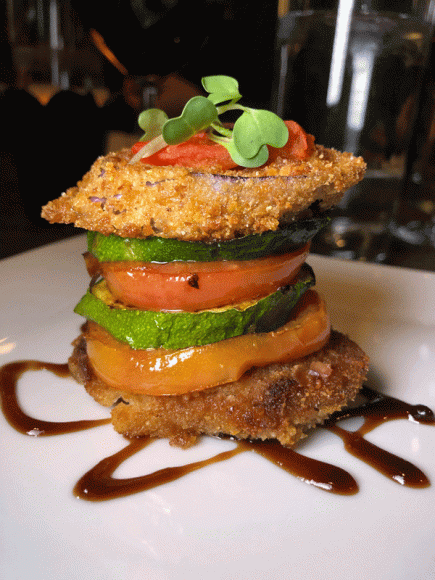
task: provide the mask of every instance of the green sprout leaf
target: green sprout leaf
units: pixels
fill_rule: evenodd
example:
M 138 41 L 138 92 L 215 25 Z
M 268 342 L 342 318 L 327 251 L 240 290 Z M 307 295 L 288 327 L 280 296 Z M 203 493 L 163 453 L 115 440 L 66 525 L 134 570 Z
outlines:
M 247 158 L 240 154 L 239 150 L 236 147 L 234 141 L 230 141 L 229 143 L 225 144 L 222 143 L 230 153 L 232 159 L 239 165 L 243 167 L 250 168 L 260 167 L 262 165 L 266 163 L 269 155 L 268 149 L 266 145 L 262 145 L 255 156 Z
M 223 75 L 218 75 L 216 76 L 202 77 L 202 84 L 204 88 L 209 93 L 208 99 L 212 101 L 216 105 L 228 101 L 237 102 L 241 97 L 239 90 L 239 85 L 235 78 Z
M 173 145 L 184 142 L 200 131 L 207 130 L 210 139 L 224 146 L 229 152 L 234 162 L 243 167 L 258 167 L 267 162 L 269 153 L 267 145 L 274 147 L 283 147 L 287 142 L 289 133 L 284 121 L 272 112 L 244 107 L 238 103 L 241 97 L 237 80 L 225 75 L 202 77 L 202 86 L 209 93 L 208 97 L 196 96 L 188 101 L 179 117 L 169 119 L 165 113 L 157 109 L 149 109 L 140 114 L 138 121 L 145 134 L 141 139 L 149 141 L 129 162 L 134 163 L 157 152 L 168 145 Z M 243 112 L 235 122 L 233 130 L 224 126 L 218 116 L 230 110 L 237 110 Z
M 162 133 L 164 140 L 169 144 L 177 144 L 186 141 L 191 137 L 197 133 L 208 128 L 214 122 L 218 119 L 218 113 L 214 104 L 205 97 L 201 96 L 191 98 L 183 109 L 181 116 L 169 120 L 163 125 Z
M 283 147 L 286 143 L 288 139 L 288 129 L 281 119 L 272 112 L 265 110 L 246 109 L 244 113 L 236 120 L 233 131 L 233 138 L 236 148 L 243 157 L 250 158 L 256 156 L 261 147 L 266 144 L 276 147 Z
M 138 118 L 138 123 L 140 127 L 145 133 L 139 141 L 149 141 L 160 135 L 162 132 L 163 125 L 165 124 L 168 119 L 167 113 L 159 109 L 153 108 L 152 109 L 148 109 L 141 112 Z

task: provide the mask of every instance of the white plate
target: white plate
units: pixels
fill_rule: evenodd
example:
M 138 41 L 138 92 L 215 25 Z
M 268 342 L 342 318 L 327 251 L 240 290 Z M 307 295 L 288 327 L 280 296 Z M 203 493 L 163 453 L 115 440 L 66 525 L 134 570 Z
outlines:
M 339 439 L 329 432 L 317 432 L 303 448 L 303 453 L 340 466 L 353 474 L 361 488 L 355 496 L 337 496 L 307 485 L 253 453 L 245 453 L 196 472 L 170 484 L 123 499 L 93 504 L 73 497 L 72 487 L 82 474 L 100 460 L 126 444 L 108 425 L 84 432 L 49 438 L 32 438 L 18 434 L 0 416 L 0 578 L 5 579 L 60 580 L 229 579 L 342 580 L 346 579 L 419 580 L 435 578 L 435 486 L 420 490 L 401 487 L 345 452 Z M 372 358 L 372 380 L 386 392 L 412 403 L 423 403 L 435 409 L 435 274 L 310 256 L 309 261 L 317 275 L 318 287 L 326 297 L 336 328 L 350 334 Z M 86 242 L 81 236 L 0 261 L 0 364 L 28 358 L 65 363 L 82 320 L 71 312 L 87 287 L 88 279 L 81 257 Z M 25 409 L 41 418 L 63 420 L 106 416 L 107 412 L 91 400 L 71 379 L 58 379 L 45 372 L 27 374 L 20 383 L 19 393 Z M 392 421 L 369 434 L 368 439 L 418 465 L 435 482 L 435 428 L 404 421 Z M 124 477 L 205 458 L 234 444 L 207 438 L 188 451 L 170 448 L 166 441 L 157 441 L 123 465 L 115 474 Z

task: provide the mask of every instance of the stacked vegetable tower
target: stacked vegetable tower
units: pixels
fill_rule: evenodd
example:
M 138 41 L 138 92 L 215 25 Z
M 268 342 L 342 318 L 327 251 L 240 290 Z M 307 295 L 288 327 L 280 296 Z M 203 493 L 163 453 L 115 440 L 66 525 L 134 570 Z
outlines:
M 138 121 L 146 135 L 133 148 L 99 158 L 80 183 L 43 208 L 43 216 L 52 222 L 73 223 L 88 230 L 87 268 L 92 279 L 90 288 L 74 310 L 88 320 L 69 360 L 72 373 L 101 404 L 111 406 L 114 427 L 125 435 L 170 437 L 173 442 L 187 446 L 200 433 L 225 434 L 245 438 L 276 438 L 286 445 L 293 445 L 308 429 L 354 398 L 364 380 L 368 361 L 357 345 L 339 333 L 332 332 L 325 304 L 314 289 L 314 271 L 305 263 L 311 238 L 328 221 L 327 210 L 339 200 L 346 189 L 361 180 L 365 167 L 364 160 L 314 144 L 314 138 L 292 121 L 284 122 L 269 111 L 258 111 L 238 104 L 241 97 L 236 79 L 221 76 L 202 79 L 209 97 L 193 97 L 177 119 L 168 119 L 161 110 L 143 111 Z M 241 113 L 233 126 L 228 126 L 219 118 L 232 109 Z

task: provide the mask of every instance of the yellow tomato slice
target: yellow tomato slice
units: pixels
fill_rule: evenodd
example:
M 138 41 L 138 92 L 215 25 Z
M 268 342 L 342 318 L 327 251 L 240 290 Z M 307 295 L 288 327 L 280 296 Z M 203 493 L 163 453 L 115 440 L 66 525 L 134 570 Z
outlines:
M 320 349 L 328 341 L 330 332 L 330 323 L 324 302 L 315 291 L 309 290 L 303 296 L 295 309 L 293 318 L 279 329 L 270 333 L 252 334 L 245 335 L 202 346 L 176 350 L 155 349 L 143 350 L 133 350 L 128 346 L 117 341 L 103 329 L 94 323 L 89 323 L 86 335 L 88 357 L 95 374 L 110 387 L 130 392 L 155 396 L 168 395 L 178 395 L 236 381 L 249 369 L 255 366 L 263 366 L 277 362 L 288 362 L 307 355 Z
M 124 303 L 141 309 L 174 311 L 181 310 L 191 312 L 234 304 L 268 295 L 282 286 L 289 284 L 304 263 L 308 254 L 310 245 L 306 244 L 296 251 L 286 254 L 245 261 L 187 262 L 171 262 L 162 264 L 125 262 L 105 262 L 100 264 L 99 268 L 113 295 Z

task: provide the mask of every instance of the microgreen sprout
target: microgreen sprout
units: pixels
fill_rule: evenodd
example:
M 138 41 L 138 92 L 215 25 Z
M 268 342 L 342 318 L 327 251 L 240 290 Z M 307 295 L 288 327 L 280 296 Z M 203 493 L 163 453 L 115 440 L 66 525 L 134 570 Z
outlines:
M 206 131 L 211 140 L 218 143 L 227 149 L 236 164 L 246 167 L 259 167 L 267 161 L 269 153 L 267 145 L 278 148 L 284 146 L 288 139 L 288 130 L 283 120 L 270 111 L 250 108 L 239 104 L 241 97 L 237 80 L 229 76 L 217 75 L 202 78 L 202 84 L 209 97 L 195 96 L 188 101 L 179 117 L 168 119 L 167 114 L 158 109 L 147 109 L 139 115 L 138 124 L 145 131 L 141 141 L 149 141 L 132 157 L 130 164 L 152 155 L 168 145 L 173 145 L 184 142 L 200 131 Z M 234 109 L 241 112 L 232 129 L 224 125 L 218 117 Z

